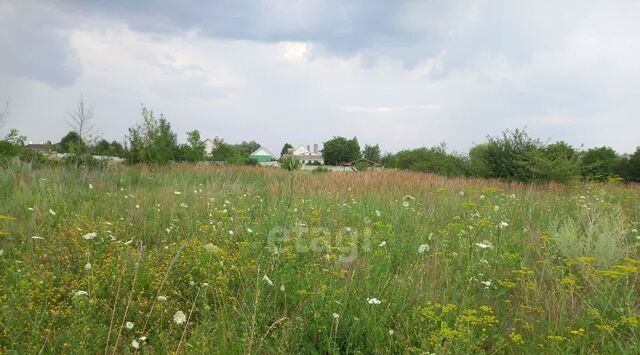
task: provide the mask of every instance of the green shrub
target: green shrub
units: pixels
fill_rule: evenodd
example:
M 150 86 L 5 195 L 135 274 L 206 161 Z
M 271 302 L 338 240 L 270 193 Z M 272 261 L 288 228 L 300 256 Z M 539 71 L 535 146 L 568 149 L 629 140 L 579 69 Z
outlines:
M 301 163 L 300 162 L 297 158 L 290 156 L 289 156 L 280 160 L 280 166 L 284 169 L 289 171 L 293 171 L 297 170 L 301 167 Z

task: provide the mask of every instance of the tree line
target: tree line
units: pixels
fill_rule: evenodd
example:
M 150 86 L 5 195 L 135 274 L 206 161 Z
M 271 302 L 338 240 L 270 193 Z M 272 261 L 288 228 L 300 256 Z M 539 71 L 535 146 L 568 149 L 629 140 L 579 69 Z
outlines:
M 618 180 L 640 183 L 640 147 L 632 154 L 619 154 L 611 147 L 598 147 L 585 150 L 579 150 L 564 142 L 545 143 L 539 139 L 530 137 L 524 129 L 508 130 L 497 136 L 489 136 L 485 142 L 475 145 L 465 154 L 450 152 L 444 144 L 383 154 L 378 144 L 361 147 L 357 138 L 334 137 L 324 142 L 322 152 L 324 165 L 338 165 L 365 162 L 355 167 L 367 168 L 369 162 L 379 163 L 386 168 L 432 173 L 448 176 L 462 176 L 498 179 L 530 183 L 535 182 L 607 181 Z M 81 99 L 76 109 L 69 114 L 71 131 L 56 143 L 46 143 L 51 150 L 66 153 L 65 162 L 74 165 L 95 165 L 95 155 L 123 158 L 127 163 L 166 164 L 173 162 L 198 162 L 206 160 L 236 165 L 252 165 L 256 163 L 249 155 L 261 145 L 253 140 L 231 145 L 220 138 L 215 138 L 210 152 L 206 151 L 205 142 L 197 129 L 187 132 L 186 143 L 180 144 L 170 122 L 161 113 L 158 117 L 152 110 L 142 106 L 140 121 L 128 129 L 123 143 L 93 138 L 94 127 L 92 120 L 93 110 Z M 42 161 L 43 157 L 24 147 L 26 138 L 13 128 L 0 142 L 0 157 L 4 161 L 15 156 L 23 160 Z M 288 158 L 281 165 L 292 171 L 301 165 L 292 158 Z M 281 151 L 281 158 L 294 146 L 286 142 Z M 1 113 L 4 118 L 8 110 L 8 101 Z

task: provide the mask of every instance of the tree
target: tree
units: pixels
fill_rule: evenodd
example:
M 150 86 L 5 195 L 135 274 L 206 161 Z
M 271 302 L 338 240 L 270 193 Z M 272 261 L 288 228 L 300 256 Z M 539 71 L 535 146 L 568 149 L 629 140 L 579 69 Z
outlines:
M 627 173 L 625 177 L 628 181 L 636 182 L 640 182 L 640 147 L 637 147 L 635 151 L 628 159 L 628 166 Z
M 324 141 L 323 158 L 326 165 L 339 165 L 345 163 L 351 162 L 360 158 L 361 157 L 360 148 L 356 137 L 349 140 L 343 137 L 335 137 L 325 142 Z
M 260 144 L 253 140 L 252 141 L 246 142 L 244 141 L 239 145 L 244 152 L 247 156 L 254 152 L 255 151 L 260 148 Z
M 77 132 L 73 131 L 69 131 L 61 140 L 57 145 L 60 151 L 66 153 L 79 153 L 84 151 L 86 147 L 85 143 L 81 137 Z
M 294 148 L 291 144 L 287 143 L 285 143 L 281 151 L 280 157 L 282 158 L 284 155 L 288 153 L 289 149 L 293 149 Z
M 129 151 L 126 157 L 130 163 L 134 163 L 143 162 L 153 164 L 167 164 L 176 158 L 175 156 L 178 149 L 177 142 L 177 135 L 172 131 L 170 123 L 160 113 L 160 119 L 156 119 L 153 111 L 142 106 L 142 120 L 136 126 L 129 128 L 129 133 L 127 137 L 129 144 Z
M 364 158 L 371 161 L 378 162 L 381 160 L 381 152 L 378 144 L 374 145 L 365 145 L 362 154 Z
M 72 129 L 85 141 L 93 134 L 94 130 L 94 126 L 92 121 L 93 115 L 93 108 L 87 107 L 86 106 L 82 97 L 81 98 L 75 110 L 75 111 L 69 113 L 70 121 L 66 121 Z
M 597 148 L 593 148 L 588 150 L 581 155 L 580 162 L 580 172 L 584 180 L 591 181 L 604 181 L 617 175 L 616 170 L 618 164 L 619 158 L 615 150 L 609 147 L 599 147 Z
M 185 151 L 185 160 L 192 162 L 196 162 L 204 160 L 205 152 L 205 145 L 201 138 L 200 132 L 198 130 L 194 130 L 187 133 L 187 145 Z
M 461 176 L 466 174 L 466 162 L 464 158 L 458 155 L 447 152 L 446 145 L 442 145 L 430 148 L 421 148 L 409 150 L 404 150 L 397 153 L 395 157 L 395 167 L 399 169 L 424 172 L 428 172 L 448 176 Z

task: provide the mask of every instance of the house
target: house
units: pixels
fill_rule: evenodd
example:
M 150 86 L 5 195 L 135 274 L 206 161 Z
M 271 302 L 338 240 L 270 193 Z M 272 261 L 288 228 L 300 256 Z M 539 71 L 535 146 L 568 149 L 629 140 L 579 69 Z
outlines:
M 205 146 L 205 151 L 206 155 L 211 155 L 212 151 L 217 147 L 219 141 L 217 137 L 216 138 L 210 139 L 208 138 L 203 142 Z
M 305 146 L 301 145 L 295 149 L 290 148 L 287 152 L 283 157 L 292 156 L 298 159 L 304 164 L 316 164 L 320 165 L 324 164 L 324 160 L 322 154 L 319 150 L 318 144 L 314 144 L 312 151 L 310 145 Z
M 50 152 L 51 150 L 51 144 L 49 143 L 34 144 L 30 142 L 30 143 L 24 146 L 26 148 L 42 153 Z
M 277 160 L 277 158 L 269 151 L 264 147 L 260 146 L 256 151 L 252 152 L 249 156 L 250 158 L 255 160 L 260 163 L 263 162 L 270 162 L 273 160 Z

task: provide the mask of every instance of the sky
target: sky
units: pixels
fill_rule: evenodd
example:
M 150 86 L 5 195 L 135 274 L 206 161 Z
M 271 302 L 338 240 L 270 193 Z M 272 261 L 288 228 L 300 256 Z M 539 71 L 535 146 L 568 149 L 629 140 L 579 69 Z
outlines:
M 142 104 L 167 118 L 183 142 L 187 131 L 198 129 L 204 137 L 219 136 L 232 143 L 253 139 L 277 154 L 285 142 L 295 145 L 320 143 L 334 136 L 357 137 L 361 145 L 378 143 L 384 152 L 446 143 L 451 150 L 461 152 L 505 130 L 526 127 L 529 134 L 548 142 L 563 140 L 577 147 L 610 146 L 623 153 L 631 153 L 640 142 L 640 2 L 634 0 L 598 1 L 441 0 L 437 1 L 315 0 L 297 1 L 191 0 L 0 0 L 0 101 L 10 100 L 9 112 L 0 134 L 17 127 L 31 142 L 58 141 L 69 129 L 69 114 L 82 98 L 92 109 L 98 136 L 123 142 L 127 129 L 139 121 Z

